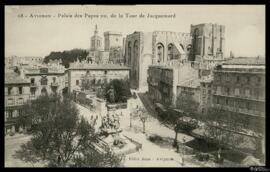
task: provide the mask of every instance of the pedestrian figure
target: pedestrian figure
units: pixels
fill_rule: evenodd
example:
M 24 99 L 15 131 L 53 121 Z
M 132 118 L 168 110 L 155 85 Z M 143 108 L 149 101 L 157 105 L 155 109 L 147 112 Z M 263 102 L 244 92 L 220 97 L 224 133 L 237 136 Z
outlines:
M 177 149 L 177 153 L 179 153 L 179 144 L 178 142 L 176 146 Z

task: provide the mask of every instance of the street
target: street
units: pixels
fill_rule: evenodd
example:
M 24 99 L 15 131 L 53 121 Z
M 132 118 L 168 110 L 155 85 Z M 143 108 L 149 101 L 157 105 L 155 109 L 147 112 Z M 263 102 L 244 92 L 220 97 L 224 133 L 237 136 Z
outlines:
M 20 159 L 14 157 L 16 151 L 20 150 L 21 145 L 28 142 L 31 138 L 31 136 L 29 135 L 20 134 L 16 134 L 13 136 L 6 136 L 5 139 L 5 167 L 42 167 L 45 165 L 41 163 L 27 163 L 23 161 Z
M 174 130 L 160 123 L 160 122 L 156 117 L 155 111 L 146 97 L 143 98 L 143 103 L 138 95 L 138 98 L 133 100 L 132 106 L 136 106 L 134 107 L 129 107 L 120 117 L 120 126 L 122 130 L 122 134 L 142 144 L 142 148 L 137 152 L 126 155 L 124 161 L 122 162 L 124 167 L 180 167 L 184 166 L 189 167 L 212 166 L 216 165 L 209 162 L 199 162 L 191 155 L 185 155 L 180 149 L 180 152 L 176 152 L 176 148 L 173 147 L 172 144 L 175 137 L 175 133 Z M 17 150 L 19 150 L 20 146 L 30 140 L 31 136 L 21 134 L 17 134 L 13 136 L 5 136 L 5 167 L 41 167 L 45 164 L 37 163 L 33 164 L 29 163 L 26 163 L 19 159 L 15 159 L 13 156 Z M 101 116 L 98 116 L 96 112 L 78 104 L 76 104 L 79 111 L 79 115 L 85 118 L 90 124 L 97 117 L 97 123 L 94 128 L 98 129 L 101 124 Z M 143 133 L 143 124 L 139 117 L 130 119 L 130 109 L 135 109 L 137 105 L 146 109 L 148 114 L 147 119 L 145 123 L 145 133 Z M 177 138 L 179 143 L 183 145 L 183 141 L 185 138 L 185 143 L 195 140 L 190 136 L 183 133 L 179 133 Z M 155 143 L 157 142 L 150 141 L 149 137 L 154 135 L 160 137 L 162 142 Z M 184 158 L 185 163 L 182 164 Z M 148 102 L 146 105 L 145 102 Z

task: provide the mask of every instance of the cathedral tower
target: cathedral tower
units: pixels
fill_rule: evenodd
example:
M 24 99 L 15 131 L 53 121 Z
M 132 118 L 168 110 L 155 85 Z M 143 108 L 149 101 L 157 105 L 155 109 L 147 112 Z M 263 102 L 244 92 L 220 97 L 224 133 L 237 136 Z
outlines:
M 97 25 L 95 25 L 95 29 L 94 34 L 91 38 L 91 51 L 97 51 L 102 49 L 102 39 L 99 35 L 98 37 L 98 30 Z

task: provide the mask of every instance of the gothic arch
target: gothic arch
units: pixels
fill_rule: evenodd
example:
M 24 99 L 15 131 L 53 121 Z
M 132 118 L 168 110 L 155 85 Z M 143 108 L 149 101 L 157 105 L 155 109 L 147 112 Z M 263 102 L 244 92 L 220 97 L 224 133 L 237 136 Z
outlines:
M 45 87 L 41 89 L 41 95 L 44 96 L 48 94 L 47 89 Z
M 167 52 L 168 56 L 168 60 L 172 60 L 173 58 L 173 54 L 174 44 L 173 43 L 169 43 L 167 49 L 168 54 Z
M 186 50 L 189 52 L 191 50 L 192 46 L 191 44 L 188 44 Z
M 199 47 L 198 43 L 199 45 L 198 38 L 199 34 L 199 30 L 197 27 L 194 31 L 193 36 L 193 49 L 194 55 L 198 54 L 200 52 Z M 196 60 L 195 59 L 195 56 L 194 56 L 192 61 Z
M 133 66 L 136 68 L 138 68 L 137 63 L 139 56 L 139 49 L 138 40 L 135 40 L 133 47 L 133 57 L 134 55 L 133 62 Z M 137 74 L 136 70 L 134 70 L 134 75 L 136 79 Z
M 159 43 L 156 44 L 157 59 L 159 62 L 164 62 L 164 50 L 165 52 L 164 45 L 163 44 L 159 42 Z
M 129 40 L 128 45 L 128 50 L 127 54 L 128 58 L 127 56 L 128 64 L 129 65 L 131 65 L 131 54 L 132 48 L 131 47 L 131 43 Z

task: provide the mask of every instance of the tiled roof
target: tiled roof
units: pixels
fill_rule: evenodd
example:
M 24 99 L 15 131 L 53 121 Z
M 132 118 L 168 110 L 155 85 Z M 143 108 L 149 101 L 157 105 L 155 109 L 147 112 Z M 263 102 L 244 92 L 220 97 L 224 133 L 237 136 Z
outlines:
M 261 58 L 255 57 L 254 58 L 248 57 L 237 57 L 239 58 L 234 58 L 224 62 L 223 65 L 228 65 L 226 64 L 231 65 L 265 65 L 265 58 L 259 57 Z
M 9 73 L 5 73 L 5 84 L 20 84 L 29 83 L 28 81 L 20 77 L 17 73 L 13 72 L 7 72 Z

